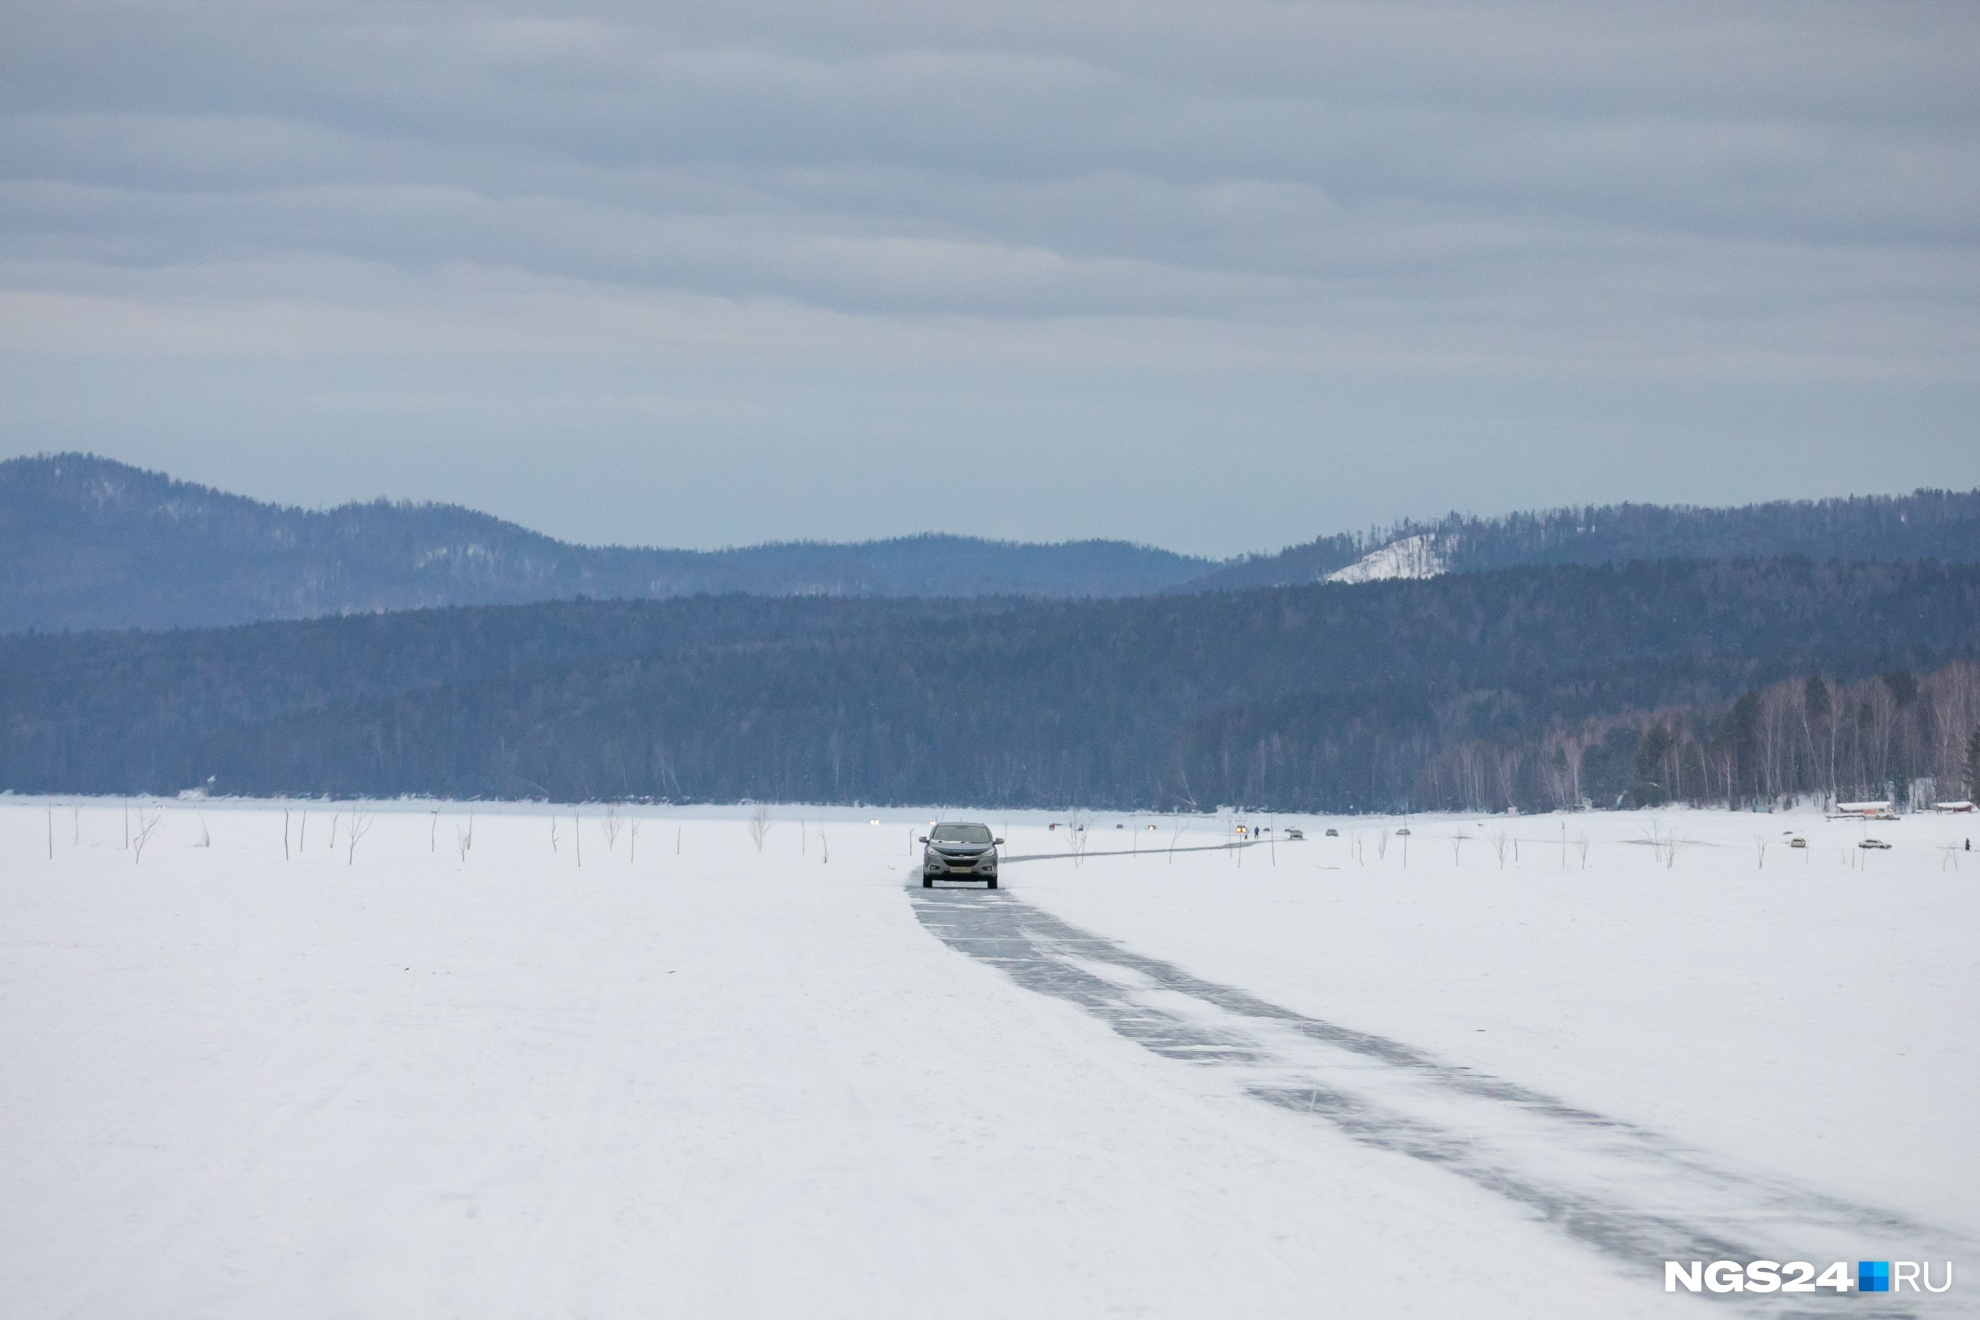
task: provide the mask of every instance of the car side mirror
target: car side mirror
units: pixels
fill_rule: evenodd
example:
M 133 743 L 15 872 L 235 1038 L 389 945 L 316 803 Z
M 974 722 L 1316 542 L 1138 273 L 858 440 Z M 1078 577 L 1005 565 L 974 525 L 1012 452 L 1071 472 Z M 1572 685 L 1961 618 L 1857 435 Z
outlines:
M 1002 846 L 1006 841 L 1002 838 L 993 838 L 993 846 Z
M 929 842 L 928 836 L 919 836 L 918 841 L 925 844 Z

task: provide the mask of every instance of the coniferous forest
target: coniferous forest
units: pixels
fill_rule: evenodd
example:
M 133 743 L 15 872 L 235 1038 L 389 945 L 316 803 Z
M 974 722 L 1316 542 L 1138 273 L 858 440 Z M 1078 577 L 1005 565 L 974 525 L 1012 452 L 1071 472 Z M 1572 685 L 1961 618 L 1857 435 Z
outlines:
M 0 787 L 27 792 L 300 794 L 917 803 L 1331 810 L 1540 808 L 1681 801 L 1755 802 L 1795 793 L 1965 795 L 1980 718 L 1980 567 L 1922 562 L 1849 563 L 1792 558 L 1528 566 L 1410 581 L 1311 585 L 1104 600 L 704 597 L 447 608 L 168 632 L 38 634 L 0 637 Z

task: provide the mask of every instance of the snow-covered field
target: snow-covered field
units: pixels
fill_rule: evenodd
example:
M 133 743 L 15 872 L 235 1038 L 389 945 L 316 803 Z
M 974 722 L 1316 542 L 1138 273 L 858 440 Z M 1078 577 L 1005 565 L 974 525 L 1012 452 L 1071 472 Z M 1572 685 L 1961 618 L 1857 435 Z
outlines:
M 759 850 L 745 809 L 603 811 L 405 803 L 350 806 L 222 802 L 59 802 L 0 802 L 0 1314 L 113 1318 L 327 1316 L 1645 1316 L 1701 1313 L 1712 1302 L 1664 1292 L 1660 1256 L 1681 1246 L 1790 1259 L 1953 1259 L 1958 1277 L 1944 1296 L 1727 1298 L 1764 1314 L 1979 1314 L 1980 1167 L 1971 1115 L 1980 1096 L 1980 855 L 1959 850 L 1980 819 L 1918 817 L 1870 826 L 1806 816 L 1688 812 L 1409 820 L 1406 865 L 1399 821 L 1278 819 L 1309 837 L 1227 850 L 1229 820 L 1093 816 L 1081 860 L 1044 815 L 990 813 L 1011 854 L 1000 894 L 910 886 L 918 813 L 777 807 Z

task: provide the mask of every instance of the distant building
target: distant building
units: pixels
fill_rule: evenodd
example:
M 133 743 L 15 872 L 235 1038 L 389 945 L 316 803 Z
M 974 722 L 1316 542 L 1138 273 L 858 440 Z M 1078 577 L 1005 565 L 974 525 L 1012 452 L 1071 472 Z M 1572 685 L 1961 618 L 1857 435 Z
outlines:
M 1898 815 L 1891 801 L 1836 803 L 1829 815 L 1829 819 L 1898 820 Z

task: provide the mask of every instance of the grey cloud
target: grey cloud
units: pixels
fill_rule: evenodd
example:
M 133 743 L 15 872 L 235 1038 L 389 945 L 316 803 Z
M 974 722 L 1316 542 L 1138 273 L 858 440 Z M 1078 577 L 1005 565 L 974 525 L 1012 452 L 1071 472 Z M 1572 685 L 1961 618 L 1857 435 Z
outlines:
M 1458 376 L 1497 371 L 1539 393 L 1588 371 L 1641 380 L 1973 379 L 1980 280 L 1980 12 L 1965 4 L 1663 3 L 1618 10 L 1574 4 L 1031 3 L 376 5 L 327 3 L 13 6 L 0 16 L 0 283 L 84 342 L 135 346 L 181 317 L 202 344 L 280 342 L 307 358 L 307 326 L 368 326 L 407 353 L 554 351 L 573 338 L 628 363 L 665 349 L 741 373 L 743 393 L 787 399 L 776 425 L 802 431 L 814 371 L 897 369 L 1075 371 L 1100 363 L 1157 370 L 1263 372 L 1253 393 L 1288 398 L 1343 370 Z M 1312 403 L 1246 410 L 1247 387 L 1217 387 L 1261 454 L 1351 438 L 1302 429 Z M 1096 374 L 1065 425 L 1085 435 L 1129 386 Z M 1008 390 L 1061 391 L 1062 378 L 1009 377 Z M 945 383 L 905 388 L 932 419 Z M 599 413 L 599 435 L 626 435 L 622 415 Z M 40 447 L 18 426 L 6 444 Z

